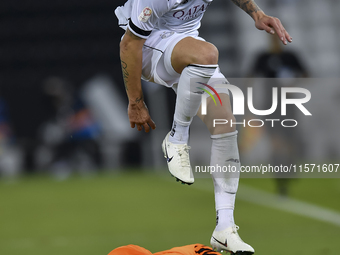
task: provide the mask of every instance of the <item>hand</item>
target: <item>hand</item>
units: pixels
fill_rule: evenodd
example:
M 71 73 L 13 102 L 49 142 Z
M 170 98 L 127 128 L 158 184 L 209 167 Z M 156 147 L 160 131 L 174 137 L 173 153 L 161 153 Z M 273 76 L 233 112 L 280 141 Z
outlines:
M 157 128 L 156 127 L 155 123 L 154 123 L 149 114 L 148 109 L 144 102 L 145 101 L 140 101 L 139 103 L 133 104 L 130 103 L 128 107 L 128 115 L 131 127 L 133 129 L 136 125 L 139 132 L 140 131 L 144 128 L 144 129 L 147 134 L 150 130 L 150 126 L 153 129 Z
M 259 30 L 265 30 L 267 33 L 274 34 L 276 33 L 277 35 L 283 43 L 285 45 L 287 45 L 287 41 L 291 43 L 292 42 L 292 38 L 288 33 L 283 26 L 281 22 L 278 18 L 273 17 L 263 14 L 260 18 L 256 20 L 255 25 Z

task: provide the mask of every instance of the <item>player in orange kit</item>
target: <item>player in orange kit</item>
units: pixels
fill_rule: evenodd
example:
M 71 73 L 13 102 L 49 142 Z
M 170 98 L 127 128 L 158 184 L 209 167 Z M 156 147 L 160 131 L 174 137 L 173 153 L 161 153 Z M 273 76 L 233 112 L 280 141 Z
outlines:
M 221 253 L 214 251 L 210 247 L 200 244 L 193 244 L 191 245 L 177 247 L 167 250 L 155 253 L 153 255 L 169 255 L 167 254 L 176 255 L 221 255 Z M 128 246 L 123 246 L 115 249 L 108 254 L 109 255 L 151 255 L 153 254 L 151 252 L 144 248 L 136 245 L 126 245 Z

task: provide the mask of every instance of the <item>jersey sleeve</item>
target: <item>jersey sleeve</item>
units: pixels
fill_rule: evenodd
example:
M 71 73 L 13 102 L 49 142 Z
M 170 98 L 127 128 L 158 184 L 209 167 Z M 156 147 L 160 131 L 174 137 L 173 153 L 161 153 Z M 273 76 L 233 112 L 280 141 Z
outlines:
M 137 36 L 142 38 L 147 39 L 156 25 L 160 17 L 161 17 L 173 7 L 179 0 L 134 0 L 131 13 L 131 17 L 129 22 L 128 27 L 131 32 Z

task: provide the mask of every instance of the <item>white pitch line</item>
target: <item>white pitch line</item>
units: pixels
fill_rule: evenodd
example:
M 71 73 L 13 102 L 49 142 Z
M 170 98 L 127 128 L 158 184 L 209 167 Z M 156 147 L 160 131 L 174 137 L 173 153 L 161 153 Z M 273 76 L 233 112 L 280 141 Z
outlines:
M 336 226 L 340 227 L 340 213 L 336 211 L 323 207 L 302 201 L 290 198 L 283 198 L 278 195 L 259 190 L 245 185 L 240 185 L 237 194 L 237 200 L 241 200 L 258 205 L 283 211 L 302 216 L 316 220 L 329 223 Z M 208 191 L 212 191 L 211 186 L 196 185 L 191 186 L 201 190 Z
M 237 199 L 241 199 L 241 200 L 271 208 L 272 208 L 306 217 L 317 220 L 333 224 L 340 227 L 340 213 L 336 211 L 330 209 L 302 201 L 290 198 L 283 198 L 278 195 L 266 192 L 244 185 L 240 186 L 237 195 Z

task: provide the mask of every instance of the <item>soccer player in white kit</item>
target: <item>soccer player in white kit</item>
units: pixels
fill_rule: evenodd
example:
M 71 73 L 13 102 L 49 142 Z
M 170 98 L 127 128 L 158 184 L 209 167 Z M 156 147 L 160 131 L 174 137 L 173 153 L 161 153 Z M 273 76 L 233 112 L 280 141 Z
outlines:
M 204 88 L 205 84 L 214 86 L 216 79 L 222 83 L 229 83 L 220 71 L 218 64 L 218 51 L 216 47 L 198 36 L 198 29 L 204 13 L 213 0 L 128 0 L 124 6 L 118 7 L 115 11 L 120 26 L 126 31 L 120 43 L 120 55 L 124 82 L 129 101 L 128 112 L 131 128 L 137 127 L 140 132 L 143 128 L 147 132 L 156 127 L 150 116 L 143 99 L 143 94 L 141 86 L 141 79 L 173 88 L 177 94 L 175 110 L 172 129 L 166 136 L 162 144 L 162 149 L 167 160 L 169 171 L 176 178 L 184 183 L 192 184 L 194 180 L 189 158 L 189 127 L 194 116 L 198 115 L 206 125 L 211 133 L 212 143 L 210 165 L 240 167 L 239 156 L 237 142 L 237 131 L 235 126 L 223 125 L 213 126 L 213 119 L 225 119 L 236 122 L 232 113 L 228 93 L 220 94 L 222 106 L 216 106 L 210 97 L 207 102 L 207 115 L 201 115 L 199 109 L 201 102 L 201 95 L 198 88 Z M 214 182 L 215 201 L 218 222 L 211 238 L 211 246 L 218 251 L 226 250 L 234 254 L 254 254 L 254 248 L 242 241 L 237 232 L 238 228 L 235 224 L 233 215 L 236 194 L 238 187 L 239 176 L 217 175 L 211 174 Z M 279 19 L 266 15 L 256 4 L 253 0 L 231 0 L 254 19 L 256 28 L 278 36 L 285 45 L 293 40 L 282 25 Z M 196 79 L 196 86 L 190 86 L 190 79 Z

